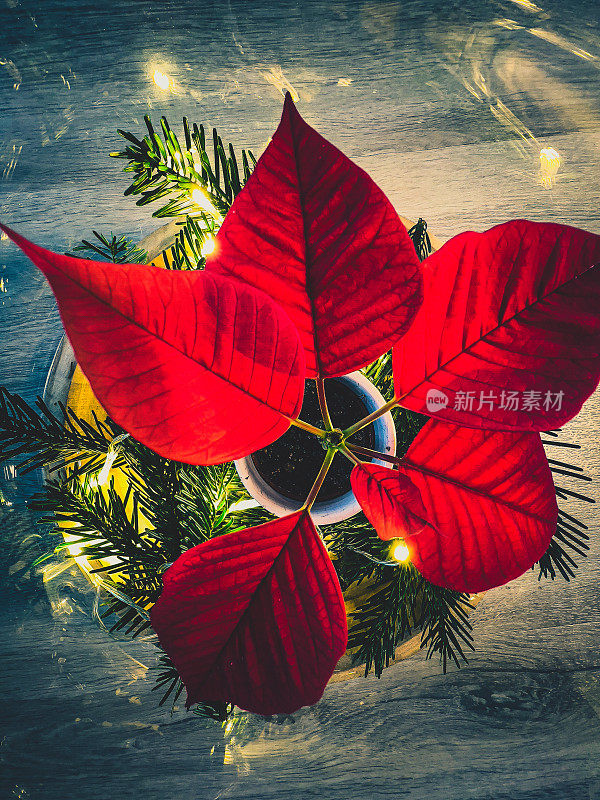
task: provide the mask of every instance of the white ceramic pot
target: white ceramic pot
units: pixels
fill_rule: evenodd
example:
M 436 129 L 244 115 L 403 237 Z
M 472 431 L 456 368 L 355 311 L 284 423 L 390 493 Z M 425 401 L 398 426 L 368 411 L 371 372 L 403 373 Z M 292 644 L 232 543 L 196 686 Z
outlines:
M 298 510 L 300 503 L 281 494 L 263 479 L 257 470 L 252 458 L 249 456 L 234 462 L 240 479 L 251 496 L 264 508 L 277 516 L 283 516 Z M 314 503 L 310 514 L 316 524 L 330 524 L 342 521 L 358 513 L 361 509 L 352 491 L 334 499 Z M 359 371 L 337 379 L 347 384 L 363 402 L 369 414 L 383 406 L 385 401 L 378 389 Z M 388 412 L 373 423 L 374 443 L 373 449 L 391 455 L 396 455 L 396 432 L 391 413 Z M 387 462 L 378 460 L 373 463 L 389 466 Z

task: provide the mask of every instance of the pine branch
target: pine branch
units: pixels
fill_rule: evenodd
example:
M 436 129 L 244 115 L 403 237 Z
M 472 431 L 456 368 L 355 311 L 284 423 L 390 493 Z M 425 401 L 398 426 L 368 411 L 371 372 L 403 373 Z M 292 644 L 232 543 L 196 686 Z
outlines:
M 196 219 L 201 218 L 201 206 L 191 196 L 195 189 L 204 192 L 217 215 L 224 215 L 245 183 L 256 160 L 250 151 L 241 151 L 243 169 L 241 177 L 233 146 L 229 144 L 226 151 L 222 140 L 214 128 L 212 138 L 212 155 L 208 153 L 204 126 L 190 125 L 187 118 L 183 118 L 184 148 L 180 143 L 165 117 L 160 118 L 161 133 L 156 133 L 149 117 L 144 117 L 148 133 L 142 140 L 123 130 L 117 131 L 128 143 L 124 151 L 112 152 L 111 156 L 129 160 L 124 172 L 134 172 L 135 178 L 126 190 L 124 195 L 141 195 L 136 204 L 141 206 L 160 200 L 170 198 L 152 214 L 157 217 L 189 216 Z
M 471 632 L 472 628 L 467 616 L 467 609 L 473 609 L 468 595 L 449 589 L 431 584 L 421 578 L 419 587 L 422 594 L 421 618 L 418 623 L 422 629 L 421 648 L 427 648 L 426 658 L 431 658 L 434 653 L 439 653 L 444 674 L 447 670 L 447 663 L 450 658 L 460 667 L 459 657 L 466 662 L 468 661 L 463 648 L 467 647 L 474 651 Z
M 233 463 L 186 470 L 182 475 L 182 488 L 179 496 L 181 509 L 186 519 L 188 546 L 266 521 L 264 509 L 260 509 L 260 515 L 256 514 L 256 509 L 235 510 L 232 506 L 240 499 L 239 480 Z
M 424 260 L 430 255 L 432 251 L 431 241 L 427 232 L 427 224 L 424 219 L 419 218 L 416 224 L 409 229 L 408 234 L 412 239 L 417 255 L 422 262 Z
M 398 565 L 391 571 L 391 577 L 375 586 L 374 593 L 361 603 L 358 609 L 351 613 L 348 643 L 350 649 L 357 648 L 353 656 L 353 663 L 364 663 L 366 677 L 372 669 L 379 678 L 383 671 L 394 658 L 397 645 L 406 635 L 411 633 L 414 626 L 419 598 L 418 592 L 419 576 L 411 565 Z
M 117 576 L 122 583 L 115 583 L 117 590 L 126 583 L 143 601 L 154 602 L 162 589 L 160 576 L 168 560 L 164 549 L 152 530 L 142 530 L 140 526 L 139 503 L 135 490 L 131 486 L 123 499 L 118 495 L 112 479 L 110 484 L 100 490 L 92 488 L 88 482 L 72 481 L 66 485 L 48 481 L 42 490 L 32 500 L 29 506 L 44 513 L 39 522 L 53 526 L 52 533 L 62 536 L 65 532 L 74 538 L 57 546 L 58 551 L 79 548 L 82 556 L 92 561 L 101 560 L 106 563 L 92 571 Z
M 576 555 L 585 558 L 590 548 L 589 543 L 589 535 L 585 533 L 587 527 L 577 519 L 559 509 L 557 529 L 551 540 L 547 550 L 537 563 L 539 568 L 538 579 L 547 578 L 554 580 L 559 573 L 567 582 L 574 576 L 578 565 L 572 555 Z
M 172 246 L 162 253 L 164 265 L 167 269 L 178 270 L 191 270 L 204 269 L 206 260 L 205 255 L 209 253 L 208 246 L 212 241 L 218 230 L 214 220 L 203 213 L 201 217 L 202 225 L 197 220 L 187 216 L 186 221 L 178 233 Z
M 235 510 L 237 500 L 250 498 L 242 487 L 233 464 L 197 467 L 164 459 L 130 437 L 123 445 L 123 454 L 130 471 L 130 479 L 137 495 L 141 513 L 152 525 L 154 536 L 160 541 L 169 561 L 173 561 L 184 551 L 209 539 L 265 521 L 273 517 L 262 510 L 251 509 Z
M 181 473 L 186 465 L 164 458 L 130 437 L 122 445 L 123 456 L 127 465 L 130 485 L 136 496 L 140 514 L 147 520 L 152 529 L 155 540 L 159 542 L 167 563 L 176 560 L 187 547 L 183 543 L 185 537 L 182 529 L 183 515 L 179 507 L 178 494 L 181 488 Z
M 328 552 L 331 557 L 343 591 L 351 585 L 372 578 L 381 581 L 387 581 L 390 577 L 390 569 L 395 570 L 396 562 L 391 566 L 383 566 L 389 559 L 390 543 L 380 540 L 374 529 L 363 513 L 359 513 L 350 518 L 330 525 L 320 526 Z
M 151 668 L 154 670 L 161 670 L 157 676 L 155 684 L 151 691 L 164 690 L 164 694 L 159 702 L 159 706 L 163 706 L 171 696 L 172 702 L 172 707 L 174 707 L 185 686 L 180 678 L 178 673 L 169 656 L 163 652 L 160 657 L 158 666 Z
M 180 678 L 178 673 L 167 653 L 162 653 L 157 666 L 151 669 L 160 671 L 157 676 L 155 685 L 151 691 L 164 691 L 158 706 L 163 706 L 170 697 L 173 710 L 184 689 L 184 685 Z M 194 714 L 220 722 L 225 722 L 229 719 L 234 707 L 232 703 L 219 701 L 212 703 L 199 703 L 194 708 Z
M 206 703 L 199 703 L 194 708 L 194 713 L 201 717 L 213 720 L 216 722 L 224 723 L 230 720 L 234 707 L 233 703 L 221 701 L 222 702 Z
M 111 237 L 109 240 L 103 235 L 95 231 L 91 231 L 100 244 L 83 239 L 81 244 L 74 247 L 72 252 L 66 254 L 67 255 L 84 258 L 91 257 L 87 254 L 92 254 L 92 257 L 100 256 L 103 260 L 115 263 L 146 263 L 148 259 L 148 255 L 146 252 L 124 236 L 117 237 L 111 233 Z M 79 256 L 79 252 L 86 253 L 85 256 Z
M 24 473 L 45 466 L 51 473 L 68 465 L 75 475 L 80 475 L 98 470 L 103 466 L 110 444 L 120 430 L 109 421 L 101 422 L 94 413 L 94 425 L 79 418 L 72 410 L 61 405 L 62 419 L 56 416 L 40 398 L 36 401 L 38 411 L 29 406 L 20 396 L 10 393 L 5 387 L 0 387 L 0 461 L 26 456 L 20 466 Z M 123 465 L 123 459 L 119 456 L 114 466 Z
M 559 507 L 557 529 L 546 552 L 537 563 L 539 569 L 538 580 L 545 578 L 555 579 L 559 574 L 568 582 L 574 575 L 578 565 L 574 556 L 585 558 L 589 549 L 589 536 L 584 532 L 588 529 L 585 524 Z M 552 474 L 590 483 L 592 479 L 581 466 L 553 458 L 548 458 L 549 466 Z M 562 441 L 560 438 L 561 430 L 545 431 L 546 439 L 542 440 L 544 444 L 572 449 L 580 449 L 580 445 Z M 559 486 L 555 485 L 557 500 L 568 500 L 570 496 L 589 502 L 595 502 L 592 498 Z
M 103 588 L 109 592 L 108 596 L 100 603 L 106 608 L 99 617 L 103 620 L 116 615 L 116 622 L 108 629 L 111 634 L 122 631 L 125 637 L 135 638 L 151 628 L 151 623 L 147 618 L 147 614 L 140 614 L 134 605 L 142 607 L 149 602 L 147 596 L 140 593 L 126 582 L 119 586 L 119 590 L 127 597 L 120 599 L 110 595 L 110 588 L 114 592 L 114 589 L 103 584 Z

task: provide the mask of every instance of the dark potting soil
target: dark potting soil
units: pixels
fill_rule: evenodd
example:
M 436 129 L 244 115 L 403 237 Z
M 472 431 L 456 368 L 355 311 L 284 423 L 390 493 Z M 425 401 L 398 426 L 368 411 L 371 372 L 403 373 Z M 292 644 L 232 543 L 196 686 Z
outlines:
M 259 473 L 266 482 L 287 498 L 301 502 L 306 499 L 325 457 L 325 452 L 316 436 L 292 426 L 282 437 L 272 444 L 254 453 L 251 457 Z M 344 429 L 363 418 L 369 413 L 364 403 L 346 383 L 334 378 L 324 381 L 327 403 L 334 428 Z M 350 475 L 353 465 L 341 454 L 337 452 L 318 495 L 317 501 L 331 500 L 346 494 L 350 489 Z M 323 427 L 315 381 L 309 380 L 306 385 L 300 419 L 318 427 Z M 374 429 L 370 424 L 352 436 L 352 443 L 370 448 L 374 447 Z

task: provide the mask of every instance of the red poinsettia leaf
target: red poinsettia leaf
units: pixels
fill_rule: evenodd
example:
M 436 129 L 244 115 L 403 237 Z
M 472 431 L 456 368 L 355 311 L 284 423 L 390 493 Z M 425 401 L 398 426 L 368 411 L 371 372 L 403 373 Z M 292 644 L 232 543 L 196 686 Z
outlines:
M 363 511 L 382 540 L 389 540 L 419 534 L 428 523 L 427 514 L 419 490 L 407 476 L 393 469 L 369 463 L 363 463 L 354 467 L 351 474 L 351 483 L 352 489 Z
M 281 123 L 242 192 L 237 197 L 218 234 L 214 254 L 207 259 L 207 270 L 240 279 L 269 293 L 286 310 L 299 331 L 305 351 L 308 377 L 343 375 L 365 366 L 390 348 L 408 328 L 421 302 L 420 266 L 412 242 L 393 207 L 372 179 L 304 121 L 287 93 Z
M 425 301 L 410 331 L 394 349 L 394 376 L 396 396 L 406 408 L 467 426 L 511 430 L 544 430 L 560 426 L 575 415 L 598 384 L 600 369 L 600 236 L 562 225 L 535 223 L 519 220 L 494 227 L 483 233 L 468 232 L 455 237 L 423 263 Z
M 412 561 L 424 577 L 432 583 L 464 592 L 477 592 L 506 583 L 529 569 L 546 551 L 557 525 L 557 508 L 555 491 L 546 456 L 538 433 L 524 432 L 482 431 L 431 420 L 420 431 L 398 469 L 418 487 L 432 527 L 425 527 L 418 535 L 406 537 Z
M 46 276 L 55 294 L 62 320 L 80 365 L 98 399 L 112 419 L 160 455 L 188 463 L 213 464 L 240 458 L 282 436 L 301 409 L 304 387 L 304 358 L 297 332 L 286 314 L 264 293 L 217 275 L 191 271 L 170 271 L 147 265 L 102 263 L 59 255 L 32 244 L 6 227 L 1 226 Z
M 162 646 L 170 656 L 187 689 L 187 703 L 227 701 L 259 714 L 290 713 L 319 700 L 338 660 L 345 651 L 347 644 L 346 612 L 337 576 L 309 514 L 301 511 L 265 524 L 210 540 L 187 551 L 165 572 L 163 592 L 151 612 L 151 620 Z

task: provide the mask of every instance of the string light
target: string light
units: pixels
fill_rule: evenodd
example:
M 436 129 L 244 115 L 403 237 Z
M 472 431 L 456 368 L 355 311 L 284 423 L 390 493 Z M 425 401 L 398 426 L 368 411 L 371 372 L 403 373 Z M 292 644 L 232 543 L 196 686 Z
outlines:
M 561 158 L 557 151 L 553 148 L 543 148 L 540 152 L 540 176 L 543 185 L 549 187 L 554 185 L 557 173 L 561 163 Z
M 408 548 L 404 542 L 401 540 L 393 547 L 392 554 L 392 558 L 400 563 L 407 561 L 409 559 L 410 553 Z
M 192 201 L 203 210 L 218 220 L 222 219 L 220 214 L 204 191 L 198 186 L 192 190 L 190 196 Z
M 216 244 L 214 237 L 207 237 L 204 242 L 201 248 L 201 256 L 205 257 L 214 252 Z
M 155 70 L 153 76 L 153 81 L 160 89 L 164 91 L 168 91 L 172 86 L 172 82 L 168 75 L 158 70 Z

